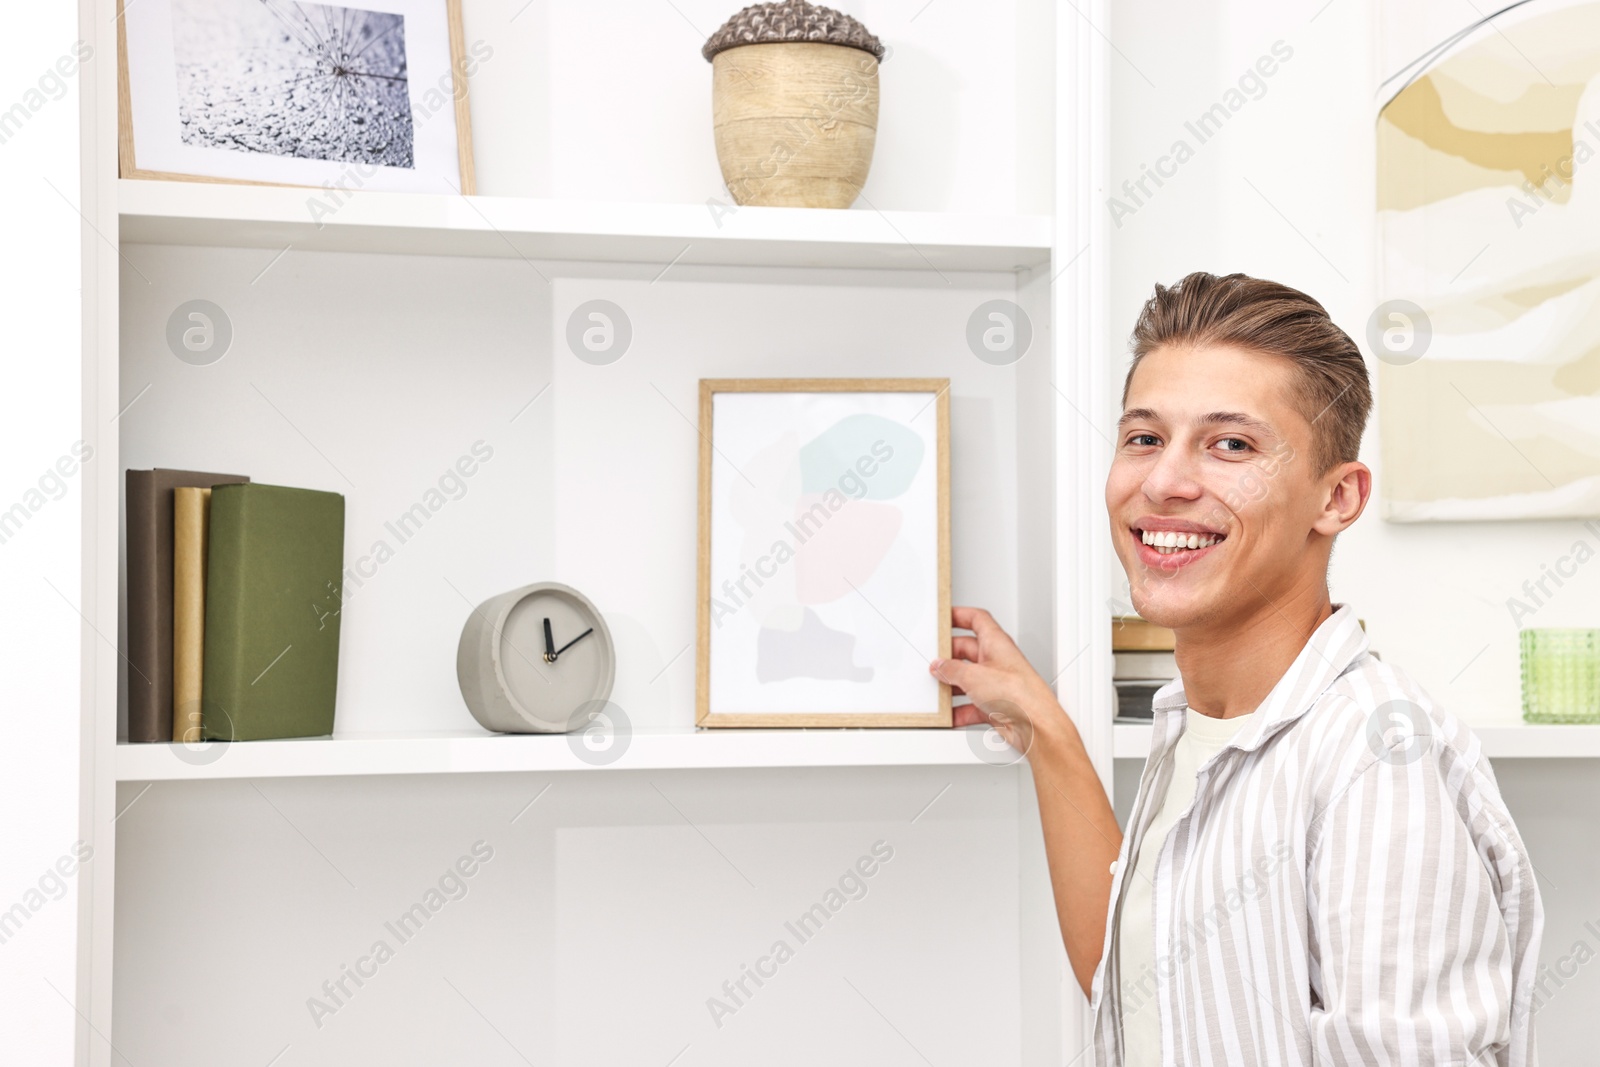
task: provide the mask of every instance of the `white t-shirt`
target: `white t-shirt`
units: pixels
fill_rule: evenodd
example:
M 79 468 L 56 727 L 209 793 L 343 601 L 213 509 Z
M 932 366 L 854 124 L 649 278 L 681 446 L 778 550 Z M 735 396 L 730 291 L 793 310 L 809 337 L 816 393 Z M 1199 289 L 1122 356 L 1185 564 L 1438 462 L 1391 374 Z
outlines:
M 1187 708 L 1185 728 L 1172 751 L 1173 770 L 1168 789 L 1147 830 L 1129 878 L 1120 919 L 1119 936 L 1120 989 L 1123 1019 L 1124 1067 L 1161 1067 L 1161 1037 L 1156 999 L 1156 956 L 1153 927 L 1153 871 L 1169 830 L 1194 799 L 1197 771 L 1237 733 L 1254 713 L 1220 720 Z

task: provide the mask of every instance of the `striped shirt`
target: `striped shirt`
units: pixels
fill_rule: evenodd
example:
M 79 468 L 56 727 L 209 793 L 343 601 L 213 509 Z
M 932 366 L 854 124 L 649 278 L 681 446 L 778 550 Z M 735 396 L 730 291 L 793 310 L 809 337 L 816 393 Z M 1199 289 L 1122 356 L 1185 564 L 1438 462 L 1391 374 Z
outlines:
M 1139 1010 L 1158 1012 L 1163 1064 L 1186 1067 L 1377 1065 L 1532 1067 L 1537 1062 L 1532 1014 L 1543 914 L 1533 869 L 1476 735 L 1434 703 L 1408 675 L 1374 658 L 1350 607 L 1338 604 L 1248 722 L 1198 773 L 1194 799 L 1158 846 L 1153 882 L 1154 994 Z M 1187 703 L 1180 678 L 1156 694 L 1153 740 L 1114 873 L 1104 945 L 1091 987 L 1095 1062 L 1118 1066 L 1123 1060 L 1118 928 L 1129 868 L 1173 775 L 1170 754 L 1183 730 Z

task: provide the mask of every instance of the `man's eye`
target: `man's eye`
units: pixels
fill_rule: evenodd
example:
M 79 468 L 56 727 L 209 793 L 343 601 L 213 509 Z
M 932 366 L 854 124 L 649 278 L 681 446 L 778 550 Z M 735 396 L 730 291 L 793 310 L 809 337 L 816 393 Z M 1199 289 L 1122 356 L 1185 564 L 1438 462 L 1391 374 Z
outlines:
M 1218 443 L 1222 450 L 1232 452 L 1239 452 L 1248 451 L 1250 447 L 1249 443 L 1239 438 L 1227 438 L 1222 440 Z
M 1149 434 L 1134 434 L 1128 439 L 1128 444 L 1141 447 L 1153 447 L 1159 444 L 1159 440 L 1155 435 Z

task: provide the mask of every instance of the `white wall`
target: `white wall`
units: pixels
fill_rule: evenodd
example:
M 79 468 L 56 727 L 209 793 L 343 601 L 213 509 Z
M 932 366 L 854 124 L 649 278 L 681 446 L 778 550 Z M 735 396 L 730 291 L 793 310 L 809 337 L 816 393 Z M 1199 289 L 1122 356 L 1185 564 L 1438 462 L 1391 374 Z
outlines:
M 1308 0 L 1291 4 L 1230 0 L 1186 7 L 1145 0 L 1115 4 L 1110 35 L 1123 59 L 1113 59 L 1113 184 L 1136 178 L 1180 137 L 1196 142 L 1183 126 L 1214 102 L 1278 40 L 1294 53 L 1266 83 L 1266 93 L 1240 111 L 1112 234 L 1114 352 L 1122 352 L 1139 307 L 1156 281 L 1171 282 L 1191 270 L 1241 271 L 1285 282 L 1314 295 L 1362 345 L 1375 300 L 1374 91 L 1383 76 L 1374 0 Z M 1331 577 L 1334 599 L 1354 604 L 1381 656 L 1411 672 L 1440 701 L 1471 724 L 1520 722 L 1517 630 L 1505 602 L 1580 537 L 1579 522 L 1399 525 L 1383 522 L 1375 505 L 1337 544 Z M 1553 966 L 1581 940 L 1600 950 L 1600 902 L 1595 863 L 1600 851 L 1600 764 L 1584 761 L 1502 761 L 1496 769 L 1540 875 L 1547 916 L 1544 963 Z M 1600 999 L 1600 977 L 1584 970 L 1553 998 L 1538 1020 L 1546 1063 L 1577 1063 L 1592 1058 L 1592 1018 Z M 1527 623 L 1539 626 L 1600 626 L 1600 568 L 1587 567 Z M 1435 3 L 1428 16 L 1460 24 L 1482 16 L 1469 4 Z M 1361 456 L 1383 478 L 1374 417 Z M 1140 764 L 1118 761 L 1119 787 Z
M 1294 53 L 1267 82 L 1265 95 L 1248 103 L 1210 140 L 1112 234 L 1114 352 L 1125 352 L 1127 333 L 1155 281 L 1171 282 L 1191 270 L 1240 271 L 1286 282 L 1315 296 L 1362 346 L 1375 294 L 1374 91 L 1382 75 L 1375 54 L 1376 14 L 1371 1 L 1281 4 L 1235 0 L 1179 9 L 1148 0 L 1116 5 L 1112 37 L 1128 61 L 1114 61 L 1113 184 L 1136 178 L 1179 138 L 1197 141 L 1185 128 L 1279 40 Z M 1336 546 L 1332 575 L 1333 596 L 1356 606 L 1383 658 L 1407 668 L 1438 700 L 1473 724 L 1520 722 L 1517 627 L 1505 602 L 1570 548 L 1583 531 L 1577 521 L 1408 525 L 1385 523 L 1375 504 Z M 1595 626 L 1600 598 L 1600 568 L 1585 568 L 1527 622 L 1539 626 Z M 1374 415 L 1361 456 L 1383 480 Z M 1461 18 L 1475 18 L 1470 6 L 1460 6 Z
M 76 972 L 80 870 L 72 850 L 84 833 L 79 821 L 80 641 L 96 639 L 81 622 L 80 544 L 81 492 L 97 465 L 66 464 L 74 473 L 59 479 L 55 466 L 81 437 L 80 208 L 78 119 L 80 71 L 60 79 L 55 63 L 72 58 L 78 34 L 73 4 L 48 4 L 9 11 L 0 47 L 0 109 L 6 121 L 0 152 L 0 194 L 7 206 L 5 253 L 0 262 L 0 318 L 5 322 L 5 415 L 0 427 L 0 509 L 9 520 L 0 549 L 0 662 L 4 680 L 5 757 L 0 770 L 0 937 L 0 1001 L 6 1005 L 6 1025 L 0 1028 L 0 1062 L 66 1063 L 72 1055 L 80 997 Z

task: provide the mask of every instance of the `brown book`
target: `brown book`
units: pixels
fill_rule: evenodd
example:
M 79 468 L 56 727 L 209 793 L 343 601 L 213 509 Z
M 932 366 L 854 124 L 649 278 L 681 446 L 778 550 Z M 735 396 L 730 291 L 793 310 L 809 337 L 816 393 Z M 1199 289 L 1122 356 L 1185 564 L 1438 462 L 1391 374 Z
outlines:
M 172 741 L 173 718 L 173 585 L 174 489 L 178 486 L 207 486 L 248 482 L 247 476 L 159 468 L 126 471 L 126 564 L 127 624 L 124 641 L 128 663 L 128 740 L 134 742 Z
M 174 492 L 173 676 L 173 741 L 193 743 L 201 741 L 202 702 L 207 551 L 207 522 L 211 492 L 210 487 L 175 487 Z
M 1114 651 L 1127 651 L 1170 652 L 1175 649 L 1175 636 L 1172 630 L 1151 623 L 1137 616 L 1112 616 L 1112 647 Z

